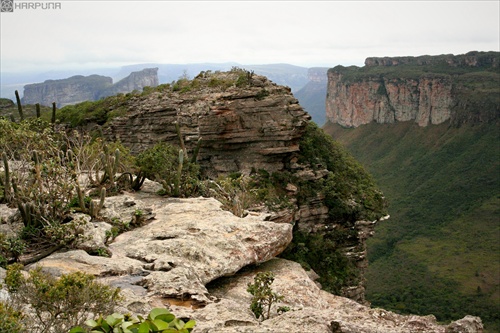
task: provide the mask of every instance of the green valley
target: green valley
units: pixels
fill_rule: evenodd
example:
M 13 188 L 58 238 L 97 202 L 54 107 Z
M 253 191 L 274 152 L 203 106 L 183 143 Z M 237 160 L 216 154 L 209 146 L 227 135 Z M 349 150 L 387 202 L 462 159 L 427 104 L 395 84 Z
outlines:
M 374 177 L 389 202 L 390 219 L 379 224 L 375 236 L 368 242 L 369 265 L 367 276 L 367 298 L 374 307 L 380 307 L 404 313 L 411 313 L 423 315 L 434 314 L 439 321 L 454 320 L 467 314 L 480 316 L 485 324 L 487 332 L 497 332 L 500 328 L 500 160 L 500 128 L 496 122 L 468 124 L 457 127 L 446 123 L 421 127 L 413 122 L 398 122 L 391 124 L 378 124 L 374 122 L 355 128 L 346 128 L 328 122 L 323 129 L 348 149 Z

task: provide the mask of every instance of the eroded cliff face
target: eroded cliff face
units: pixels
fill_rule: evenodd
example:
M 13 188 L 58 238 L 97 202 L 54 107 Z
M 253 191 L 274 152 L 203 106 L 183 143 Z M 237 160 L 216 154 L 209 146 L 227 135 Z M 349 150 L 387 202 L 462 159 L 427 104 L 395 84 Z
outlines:
M 383 123 L 392 123 L 400 121 L 415 121 L 419 126 L 436 125 L 451 120 L 456 123 L 466 122 L 473 118 L 482 121 L 489 121 L 498 117 L 498 102 L 482 103 L 481 111 L 474 111 L 474 116 L 464 116 L 472 112 L 471 105 L 476 104 L 474 95 L 489 94 L 484 84 L 489 81 L 492 85 L 500 83 L 498 66 L 500 57 L 498 52 L 472 52 L 465 55 L 456 56 L 450 55 L 440 56 L 367 58 L 363 68 L 338 66 L 328 71 L 328 83 L 326 103 L 326 116 L 329 121 L 347 127 L 355 127 L 372 122 Z
M 23 104 L 34 104 L 39 103 L 42 105 L 51 106 L 54 101 L 58 107 L 88 101 L 94 101 L 104 97 L 120 93 L 127 93 L 136 90 L 141 91 L 144 87 L 149 86 L 154 87 L 158 85 L 158 68 L 152 68 L 132 73 L 127 77 L 114 84 L 111 77 L 96 75 L 84 76 L 78 75 L 66 79 L 56 80 L 47 80 L 42 83 L 29 84 L 24 87 L 24 94 L 22 100 Z
M 215 80 L 236 80 L 229 74 L 221 74 L 218 78 L 213 77 L 199 78 L 200 85 L 207 85 L 202 88 L 183 87 L 184 91 L 162 92 L 157 91 L 146 96 L 133 97 L 128 105 L 128 112 L 126 116 L 113 120 L 103 132 L 112 140 L 118 140 L 131 148 L 133 152 L 139 152 L 161 141 L 178 145 L 179 141 L 175 126 L 176 122 L 184 136 L 185 143 L 188 150 L 193 150 L 200 138 L 202 142 L 198 162 L 207 174 L 213 176 L 235 172 L 241 172 L 249 174 L 252 169 L 264 169 L 270 172 L 283 170 L 292 153 L 299 150 L 298 142 L 310 118 L 287 87 L 276 85 L 263 76 L 253 75 L 253 84 L 242 88 L 233 87 L 226 89 L 216 86 Z
M 328 120 L 346 127 L 356 127 L 374 121 L 378 123 L 393 123 L 397 121 L 408 121 L 413 120 L 421 126 L 426 126 L 430 124 L 439 124 L 450 119 L 450 111 L 452 99 L 452 83 L 448 78 L 422 77 L 418 79 L 407 79 L 409 80 L 369 78 L 359 82 L 345 84 L 341 73 L 328 72 L 328 90 L 326 104 L 326 114 Z

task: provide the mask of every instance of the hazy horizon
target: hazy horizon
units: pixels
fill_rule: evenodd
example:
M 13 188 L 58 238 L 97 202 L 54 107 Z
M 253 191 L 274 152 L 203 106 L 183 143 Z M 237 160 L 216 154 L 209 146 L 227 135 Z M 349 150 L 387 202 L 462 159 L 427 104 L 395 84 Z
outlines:
M 116 67 L 144 63 L 178 64 L 205 63 L 273 64 L 285 63 L 303 67 L 333 67 L 337 65 L 362 65 L 366 57 L 435 55 L 444 54 L 462 54 L 472 51 L 500 51 L 500 1 L 252 1 L 118 1 L 60 0 L 58 9 L 15 9 L 13 13 L 0 12 L 0 73 L 4 73 Z

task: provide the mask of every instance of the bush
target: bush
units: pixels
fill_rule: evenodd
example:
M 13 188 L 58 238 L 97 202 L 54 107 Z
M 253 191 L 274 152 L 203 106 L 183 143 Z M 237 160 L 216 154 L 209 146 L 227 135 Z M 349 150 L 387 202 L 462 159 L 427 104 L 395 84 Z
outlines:
M 5 283 L 11 294 L 13 308 L 19 309 L 27 305 L 32 309 L 31 314 L 26 316 L 24 321 L 30 332 L 66 332 L 72 327 L 83 324 L 90 314 L 94 316 L 104 313 L 111 313 L 120 299 L 119 290 L 96 282 L 94 276 L 80 272 L 63 275 L 58 279 L 49 274 L 42 271 L 39 267 L 30 271 L 27 279 L 20 273 L 22 265 L 13 265 L 8 267 Z

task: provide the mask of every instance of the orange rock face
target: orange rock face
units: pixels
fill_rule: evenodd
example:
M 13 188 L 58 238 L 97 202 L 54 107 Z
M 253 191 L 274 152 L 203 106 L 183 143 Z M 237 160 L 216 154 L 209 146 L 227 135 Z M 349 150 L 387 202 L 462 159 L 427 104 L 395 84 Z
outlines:
M 367 78 L 357 82 L 344 82 L 342 73 L 328 72 L 328 92 L 326 102 L 326 114 L 329 121 L 347 127 L 357 127 L 374 121 L 378 123 L 393 123 L 399 121 L 415 121 L 421 126 L 426 126 L 430 124 L 440 124 L 451 118 L 452 88 L 451 81 L 445 77 L 422 77 L 418 79 L 403 79 Z

